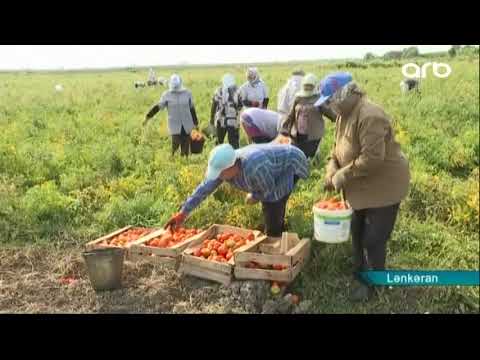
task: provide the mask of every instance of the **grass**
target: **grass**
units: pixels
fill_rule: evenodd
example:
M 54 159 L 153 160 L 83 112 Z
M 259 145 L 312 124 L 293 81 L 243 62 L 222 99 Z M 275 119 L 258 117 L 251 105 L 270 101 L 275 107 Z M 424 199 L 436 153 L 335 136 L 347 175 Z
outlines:
M 42 73 L 0 73 L 0 242 L 5 249 L 17 246 L 26 250 L 33 246 L 47 247 L 53 244 L 74 247 L 126 224 L 153 226 L 162 225 L 201 181 L 205 170 L 208 152 L 185 159 L 170 157 L 170 143 L 166 129 L 166 112 L 161 113 L 143 130 L 141 123 L 148 108 L 160 98 L 161 88 L 134 90 L 133 82 L 147 76 L 145 72 L 110 71 L 106 72 Z M 422 82 L 422 93 L 420 97 L 400 95 L 399 83 L 402 78 L 400 67 L 372 67 L 348 69 L 374 102 L 382 106 L 393 119 L 397 137 L 410 160 L 412 176 L 410 194 L 403 204 L 389 246 L 388 265 L 396 269 L 479 269 L 479 61 L 477 57 L 448 60 L 454 72 L 446 80 L 429 77 Z M 315 244 L 311 260 L 294 284 L 294 289 L 314 302 L 314 311 L 324 313 L 415 312 L 479 312 L 479 289 L 454 287 L 385 289 L 369 304 L 352 305 L 347 300 L 351 264 L 349 243 L 333 246 Z M 244 206 L 242 193 L 223 185 L 193 213 L 187 225 L 204 227 L 215 222 L 253 228 L 262 222 L 260 206 Z M 288 205 L 288 225 L 302 237 L 312 235 L 312 203 L 321 196 L 325 161 L 333 140 L 333 125 L 327 121 L 326 137 L 321 145 L 323 160 L 307 181 L 300 182 Z M 225 71 L 235 73 L 238 82 L 245 76 L 243 66 L 178 69 L 187 87 L 192 90 L 201 126 L 208 125 L 211 97 Z M 276 64 L 260 67 L 261 74 L 271 90 L 271 108 L 275 108 L 277 92 L 296 65 Z M 319 64 L 310 62 L 304 64 L 304 70 L 320 77 L 338 69 L 338 63 Z M 56 83 L 64 84 L 65 92 L 53 92 Z M 169 77 L 169 71 L 160 69 L 158 76 Z M 206 145 L 208 151 L 215 145 L 210 140 Z M 241 142 L 245 146 L 246 140 L 242 133 Z

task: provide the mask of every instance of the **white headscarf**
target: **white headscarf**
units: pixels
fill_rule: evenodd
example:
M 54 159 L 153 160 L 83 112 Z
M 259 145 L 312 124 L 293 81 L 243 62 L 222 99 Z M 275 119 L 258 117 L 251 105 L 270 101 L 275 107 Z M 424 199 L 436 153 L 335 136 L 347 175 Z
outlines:
M 248 78 L 250 76 L 254 76 L 254 80 L 253 81 L 247 80 L 251 83 L 249 84 L 254 85 L 260 81 L 259 76 L 258 69 L 253 67 L 249 68 L 248 67 L 246 74 L 248 80 Z
M 181 77 L 177 74 L 173 74 L 170 78 L 169 87 L 171 91 L 180 91 L 182 88 L 182 81 Z
M 228 102 L 229 94 L 229 88 L 230 88 L 236 85 L 235 79 L 233 75 L 229 74 L 225 74 L 222 80 L 223 85 L 222 94 L 223 99 L 222 99 L 224 104 Z

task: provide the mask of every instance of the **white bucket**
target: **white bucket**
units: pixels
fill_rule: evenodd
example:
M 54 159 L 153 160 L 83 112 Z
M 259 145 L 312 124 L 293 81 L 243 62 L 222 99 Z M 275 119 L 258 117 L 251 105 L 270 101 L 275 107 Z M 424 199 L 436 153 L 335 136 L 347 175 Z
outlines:
M 320 242 L 331 243 L 341 243 L 349 240 L 351 219 L 354 211 L 350 208 L 343 210 L 327 210 L 318 208 L 314 206 L 313 208 L 314 218 L 314 238 Z

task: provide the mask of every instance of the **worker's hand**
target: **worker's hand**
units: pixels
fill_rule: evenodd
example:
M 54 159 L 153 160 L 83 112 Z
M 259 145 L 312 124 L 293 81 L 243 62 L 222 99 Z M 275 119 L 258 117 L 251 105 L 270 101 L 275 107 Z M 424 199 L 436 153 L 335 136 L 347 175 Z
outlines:
M 339 191 L 339 190 L 343 189 L 344 186 L 346 182 L 346 175 L 347 167 L 344 167 L 336 172 L 331 181 L 335 189 L 335 190 Z
M 324 181 L 324 191 L 328 192 L 332 192 L 336 189 L 335 188 L 332 182 L 332 176 L 327 176 Z
M 251 101 L 252 108 L 253 107 L 259 107 L 260 105 L 261 104 L 257 101 Z
M 168 229 L 169 227 L 173 230 L 183 224 L 187 216 L 186 214 L 182 212 L 178 212 L 170 218 L 168 222 L 165 224 L 164 229 Z
M 277 137 L 274 141 L 275 143 L 282 144 L 291 144 L 292 141 L 290 137 L 289 137 L 281 134 L 277 136 Z
M 254 205 L 254 204 L 258 203 L 258 200 L 255 199 L 251 193 L 247 194 L 247 195 L 245 199 L 246 204 L 250 205 Z
M 148 117 L 145 117 L 144 121 L 142 122 L 142 126 L 144 126 L 148 123 L 149 119 Z
M 311 161 L 311 165 L 314 166 L 318 166 L 320 164 L 321 160 L 321 154 L 320 147 L 316 152 Z

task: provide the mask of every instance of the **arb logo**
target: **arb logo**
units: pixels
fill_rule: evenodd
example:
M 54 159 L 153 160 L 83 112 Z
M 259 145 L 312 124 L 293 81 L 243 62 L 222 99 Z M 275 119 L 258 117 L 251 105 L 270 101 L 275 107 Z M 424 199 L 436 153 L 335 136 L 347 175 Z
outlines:
M 439 78 L 446 78 L 451 74 L 452 70 L 448 64 L 442 63 L 431 62 L 427 62 L 421 66 L 421 67 L 414 63 L 410 63 L 406 64 L 402 67 L 402 73 L 405 77 L 410 78 L 427 78 L 427 68 L 432 64 L 432 71 L 434 75 Z M 414 70 L 413 74 L 411 69 Z M 441 72 L 440 69 L 444 69 Z

